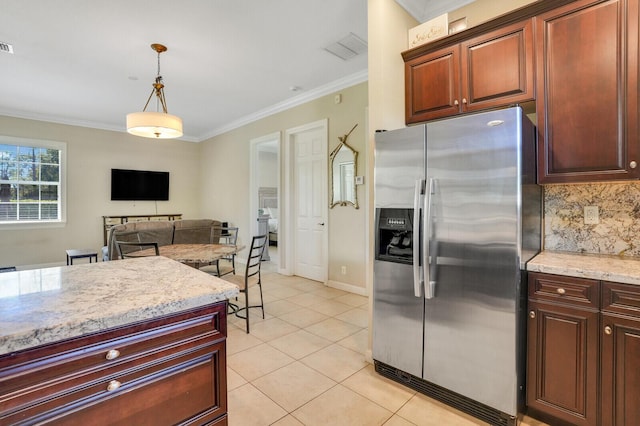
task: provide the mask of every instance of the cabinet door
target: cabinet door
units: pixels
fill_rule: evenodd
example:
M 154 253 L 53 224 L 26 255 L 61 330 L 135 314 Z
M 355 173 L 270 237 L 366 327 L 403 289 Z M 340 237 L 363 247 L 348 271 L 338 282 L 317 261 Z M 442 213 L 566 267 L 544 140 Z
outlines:
M 461 60 L 462 80 L 462 105 L 464 111 L 473 111 L 513 103 L 528 101 L 534 99 L 534 50 L 532 20 L 527 20 L 486 34 L 463 43 L 461 48 L 462 56 Z
M 597 425 L 597 417 L 598 340 L 598 311 L 582 309 L 540 302 L 530 301 L 529 306 L 527 362 L 527 403 L 530 413 L 535 417 L 553 423 L 558 419 L 577 425 Z
M 539 138 L 539 183 L 578 182 L 636 178 L 640 176 L 638 166 L 638 104 L 637 100 L 638 24 L 637 0 L 612 0 L 606 1 L 580 0 L 536 17 L 537 104 L 537 114 Z
M 456 114 L 460 112 L 460 82 L 459 45 L 448 47 L 414 59 L 405 63 L 405 111 L 407 124 L 420 122 Z
M 602 425 L 635 425 L 640 424 L 640 382 L 640 287 L 636 285 L 604 282 L 602 294 L 603 304 L 603 311 L 601 328 L 602 350 L 601 356 L 602 410 Z
M 603 313 L 602 318 L 602 422 L 602 426 L 623 425 L 640 425 L 640 420 L 640 351 L 640 318 L 626 318 Z

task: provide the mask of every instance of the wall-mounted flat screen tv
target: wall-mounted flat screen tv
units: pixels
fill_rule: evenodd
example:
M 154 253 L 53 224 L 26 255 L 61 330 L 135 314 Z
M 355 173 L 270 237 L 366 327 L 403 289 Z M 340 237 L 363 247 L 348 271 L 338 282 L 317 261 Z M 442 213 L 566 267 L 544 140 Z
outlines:
M 111 200 L 116 201 L 165 201 L 169 199 L 169 172 L 116 169 L 111 169 Z

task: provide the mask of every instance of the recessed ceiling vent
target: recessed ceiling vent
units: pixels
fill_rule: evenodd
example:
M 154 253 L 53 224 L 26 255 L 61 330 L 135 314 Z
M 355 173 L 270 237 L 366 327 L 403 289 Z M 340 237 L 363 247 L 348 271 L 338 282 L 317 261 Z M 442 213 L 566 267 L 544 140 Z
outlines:
M 344 60 L 348 60 L 354 57 L 367 52 L 367 42 L 350 32 L 349 34 L 337 42 L 325 47 L 325 50 L 334 55 Z
M 2 52 L 11 54 L 15 53 L 13 51 L 13 46 L 10 44 L 2 42 L 0 42 L 0 52 Z

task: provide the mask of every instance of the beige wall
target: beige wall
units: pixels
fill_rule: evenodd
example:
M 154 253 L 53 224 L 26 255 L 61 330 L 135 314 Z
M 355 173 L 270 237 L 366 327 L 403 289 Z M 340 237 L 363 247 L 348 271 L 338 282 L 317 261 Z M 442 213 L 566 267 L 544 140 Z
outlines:
M 58 141 L 67 143 L 67 223 L 60 227 L 10 230 L 0 229 L 0 266 L 32 267 L 66 263 L 65 250 L 69 248 L 93 248 L 98 250 L 103 246 L 102 215 L 141 214 L 155 214 L 156 204 L 151 202 L 110 201 L 110 168 L 170 171 L 170 200 L 157 203 L 157 213 L 182 213 L 186 219 L 200 217 L 200 178 L 198 168 L 192 165 L 198 164 L 199 145 L 182 141 L 153 140 L 135 137 L 122 132 L 107 131 L 0 116 L 0 133 L 7 136 Z
M 204 215 L 219 218 L 239 227 L 239 241 L 245 244 L 256 231 L 256 224 L 249 223 L 250 140 L 277 132 L 283 133 L 288 129 L 327 118 L 329 130 L 328 144 L 330 152 L 339 144 L 338 136 L 345 135 L 357 122 L 358 126 L 350 136 L 348 141 L 351 146 L 360 153 L 358 160 L 358 175 L 365 175 L 365 185 L 358 186 L 358 197 L 361 205 L 367 202 L 365 190 L 371 181 L 367 172 L 367 151 L 365 139 L 366 111 L 368 100 L 367 82 L 336 92 L 342 94 L 342 102 L 334 105 L 334 93 L 254 122 L 201 143 L 200 165 L 203 185 L 201 193 Z M 361 288 L 365 286 L 366 252 L 366 208 L 335 207 L 329 210 L 329 281 Z M 347 266 L 347 275 L 342 275 L 339 269 L 343 265 Z
M 474 2 L 448 13 L 448 22 L 467 17 L 467 27 L 469 28 L 490 20 L 498 16 L 519 8 L 538 0 L 511 0 L 507 1 L 503 0 L 499 1 L 493 0 L 476 0 Z

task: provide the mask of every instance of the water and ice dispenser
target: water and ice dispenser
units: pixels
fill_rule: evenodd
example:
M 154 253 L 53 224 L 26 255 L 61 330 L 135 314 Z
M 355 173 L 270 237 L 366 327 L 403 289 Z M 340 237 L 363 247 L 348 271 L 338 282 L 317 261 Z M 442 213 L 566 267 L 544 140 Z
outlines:
M 376 210 L 376 250 L 375 259 L 380 260 L 399 263 L 412 264 L 413 250 L 413 209 L 380 208 Z

